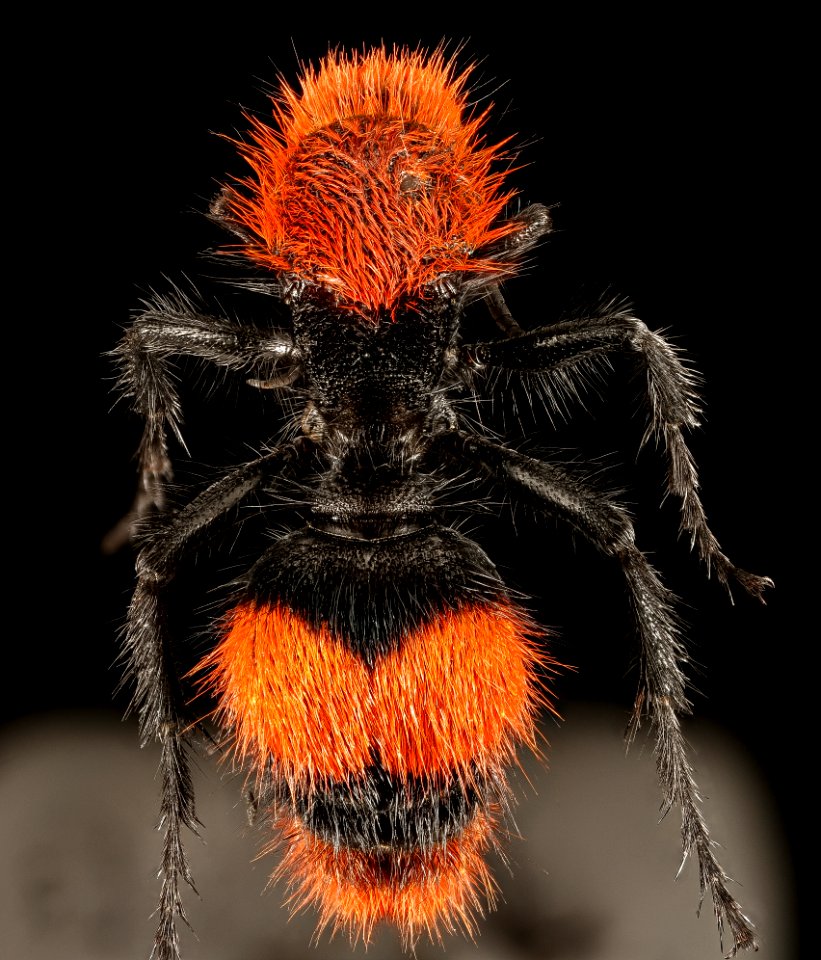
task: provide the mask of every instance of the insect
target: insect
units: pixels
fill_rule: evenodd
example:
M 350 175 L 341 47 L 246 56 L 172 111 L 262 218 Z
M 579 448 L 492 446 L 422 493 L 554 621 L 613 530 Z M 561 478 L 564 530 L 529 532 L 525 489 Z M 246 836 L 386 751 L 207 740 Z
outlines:
M 486 142 L 486 113 L 469 107 L 468 76 L 444 52 L 379 48 L 360 53 L 330 52 L 317 68 L 305 68 L 299 92 L 282 83 L 269 121 L 249 116 L 249 132 L 235 145 L 249 167 L 246 177 L 223 187 L 210 213 L 233 237 L 219 255 L 243 266 L 242 289 L 270 298 L 279 312 L 262 324 L 204 308 L 177 289 L 146 301 L 116 350 L 122 391 L 145 421 L 140 457 L 137 581 L 125 631 L 124 656 L 144 739 L 161 742 L 163 860 L 155 955 L 163 960 L 180 956 L 176 922 L 183 914 L 181 887 L 192 882 L 183 846 L 183 829 L 197 829 L 190 775 L 191 738 L 208 721 L 220 746 L 247 770 L 251 808 L 276 840 L 292 907 L 314 906 L 320 926 L 368 941 L 379 921 L 396 924 L 408 949 L 421 935 L 473 929 L 495 892 L 484 855 L 502 839 L 512 798 L 508 774 L 520 749 L 537 749 L 537 711 L 553 708 L 546 680 L 559 666 L 547 652 L 545 636 L 479 545 L 457 528 L 474 484 L 483 483 L 542 521 L 558 521 L 601 552 L 625 582 L 640 650 L 640 680 L 628 738 L 645 718 L 653 726 L 664 806 L 681 810 L 683 850 L 697 857 L 701 886 L 736 951 L 757 946 L 752 926 L 733 897 L 703 819 L 680 723 L 689 708 L 684 671 L 687 659 L 670 592 L 638 546 L 628 511 L 581 470 L 525 455 L 484 427 L 480 407 L 502 373 L 530 378 L 558 405 L 572 404 L 587 377 L 606 372 L 610 357 L 627 354 L 645 374 L 648 421 L 644 442 L 655 439 L 666 452 L 668 493 L 680 504 L 681 528 L 706 566 L 727 589 L 733 580 L 759 599 L 772 581 L 740 570 L 725 556 L 708 525 L 684 431 L 697 426 L 699 409 L 693 374 L 669 343 L 618 304 L 525 332 L 510 313 L 500 291 L 551 228 L 550 212 L 540 204 L 516 208 L 503 171 L 509 145 Z M 169 507 L 170 435 L 184 446 L 175 364 L 185 359 L 242 377 L 246 389 L 278 400 L 278 437 L 179 507 Z M 184 671 L 186 641 L 174 612 L 182 566 L 236 528 L 252 509 L 267 519 L 286 506 L 296 516 L 233 581 L 209 649 Z M 474 340 L 463 319 L 467 306 L 482 301 L 500 330 L 496 339 Z

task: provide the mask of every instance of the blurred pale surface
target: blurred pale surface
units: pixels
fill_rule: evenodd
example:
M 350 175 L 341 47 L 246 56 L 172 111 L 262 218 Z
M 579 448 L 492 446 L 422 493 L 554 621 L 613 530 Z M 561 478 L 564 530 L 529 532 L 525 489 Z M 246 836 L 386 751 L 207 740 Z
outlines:
M 625 759 L 621 736 L 625 716 L 617 710 L 568 706 L 562 727 L 550 727 L 549 771 L 532 761 L 525 764 L 532 787 L 519 776 L 517 826 L 523 838 L 507 845 L 511 872 L 498 862 L 493 865 L 505 901 L 481 924 L 476 943 L 448 935 L 443 947 L 420 941 L 416 957 L 485 960 L 720 960 L 718 932 L 708 903 L 697 918 L 698 894 L 695 866 L 688 863 L 678 881 L 678 822 L 673 813 L 658 824 L 659 796 L 649 744 L 638 744 Z M 6 960 L 140 960 L 150 953 L 158 862 L 156 752 L 138 749 L 134 728 L 108 716 L 54 716 L 8 728 L 0 741 L 0 957 Z M 280 889 L 264 891 L 273 860 L 254 861 L 260 840 L 247 825 L 239 777 L 227 775 L 213 758 L 203 757 L 196 775 L 198 806 L 205 844 L 191 838 L 188 847 L 201 901 L 190 891 L 186 901 L 196 937 L 183 930 L 183 960 L 290 960 L 294 958 L 347 958 L 353 951 L 343 938 L 310 945 L 315 920 L 308 914 L 289 920 Z M 755 960 L 795 960 L 793 878 L 771 799 L 746 756 L 718 730 L 695 723 L 688 730 L 707 815 L 726 870 L 741 881 L 737 895 L 758 927 L 762 947 Z M 354 954 L 373 960 L 402 957 L 394 932 L 381 929 L 366 955 L 360 944 Z

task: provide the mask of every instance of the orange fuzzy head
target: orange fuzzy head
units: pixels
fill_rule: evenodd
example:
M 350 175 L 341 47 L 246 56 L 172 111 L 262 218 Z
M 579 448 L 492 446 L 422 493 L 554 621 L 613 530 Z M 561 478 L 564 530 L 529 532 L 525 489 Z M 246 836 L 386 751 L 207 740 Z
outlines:
M 244 239 L 235 251 L 275 272 L 288 274 L 331 293 L 340 307 L 373 318 L 425 299 L 427 286 L 446 275 L 496 277 L 509 267 L 481 251 L 518 229 L 516 224 L 499 220 L 512 192 L 503 187 L 504 174 L 490 169 L 501 156 L 502 144 L 486 145 L 480 131 L 487 112 L 471 113 L 466 88 L 469 69 L 457 75 L 454 62 L 438 51 L 432 54 L 380 48 L 363 54 L 329 53 L 318 69 L 306 68 L 299 93 L 283 83 L 273 109 L 274 127 L 252 116 L 249 140 L 237 144 L 253 173 L 225 192 L 219 211 Z

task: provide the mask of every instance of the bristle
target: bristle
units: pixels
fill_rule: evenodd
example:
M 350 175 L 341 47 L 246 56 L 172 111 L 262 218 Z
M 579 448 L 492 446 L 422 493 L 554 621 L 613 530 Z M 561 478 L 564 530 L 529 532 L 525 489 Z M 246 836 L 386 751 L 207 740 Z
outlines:
M 263 266 L 325 288 L 345 308 L 374 318 L 425 298 L 425 288 L 446 274 L 497 275 L 511 267 L 474 253 L 518 229 L 516 225 L 499 219 L 513 192 L 504 187 L 504 174 L 491 168 L 501 157 L 503 144 L 487 145 L 480 132 L 487 112 L 472 113 L 468 105 L 466 87 L 469 69 L 457 75 L 454 62 L 439 52 L 377 49 L 362 54 L 330 53 L 316 70 L 308 68 L 301 79 L 301 93 L 283 84 L 273 109 L 273 127 L 253 116 L 248 142 L 236 142 L 253 173 L 225 193 L 224 210 L 247 238 L 235 251 Z
M 315 630 L 286 608 L 244 604 L 232 612 L 224 639 L 195 670 L 209 674 L 204 683 L 219 697 L 219 722 L 235 732 L 237 754 L 263 770 L 273 761 L 284 780 L 302 786 L 339 781 L 362 774 L 376 759 L 388 773 L 402 778 L 425 777 L 431 782 L 445 783 L 455 776 L 467 786 L 477 777 L 492 776 L 514 759 L 518 744 L 535 749 L 534 717 L 547 698 L 536 678 L 538 668 L 553 664 L 528 636 L 531 621 L 513 605 L 496 603 L 444 611 L 404 638 L 398 648 L 379 657 L 372 668 L 326 630 Z
M 222 641 L 195 669 L 204 676 L 200 683 L 218 697 L 217 721 L 234 735 L 238 759 L 249 760 L 264 797 L 280 837 L 272 846 L 286 850 L 274 878 L 287 877 L 294 910 L 315 904 L 320 914 L 319 929 L 345 930 L 354 939 L 369 940 L 375 923 L 385 920 L 397 926 L 407 946 L 425 931 L 433 938 L 459 927 L 472 934 L 475 918 L 493 903 L 493 883 L 483 857 L 495 834 L 498 815 L 511 802 L 505 771 L 521 745 L 536 750 L 535 716 L 539 706 L 550 705 L 537 673 L 555 666 L 530 637 L 534 627 L 525 613 L 506 600 L 441 610 L 370 664 L 326 629 L 317 629 L 284 606 L 245 602 L 230 613 Z
M 370 943 L 376 923 L 385 922 L 396 925 L 406 950 L 412 949 L 421 934 L 426 934 L 432 941 L 458 929 L 473 937 L 476 921 L 495 905 L 496 887 L 485 862 L 485 854 L 494 841 L 496 826 L 491 814 L 479 812 L 459 837 L 425 851 L 416 849 L 392 851 L 390 856 L 347 849 L 339 849 L 311 834 L 297 818 L 283 816 L 277 824 L 280 836 L 273 848 L 285 851 L 272 880 L 286 879 L 290 892 L 289 905 L 294 913 L 313 905 L 319 913 L 317 935 L 328 929 L 332 935 L 342 931 L 354 942 Z

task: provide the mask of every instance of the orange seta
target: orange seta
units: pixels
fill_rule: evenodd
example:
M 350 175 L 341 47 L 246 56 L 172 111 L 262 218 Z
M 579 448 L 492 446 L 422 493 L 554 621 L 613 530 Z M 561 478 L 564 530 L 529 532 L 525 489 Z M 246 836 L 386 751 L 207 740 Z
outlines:
M 510 172 L 510 157 L 503 156 L 504 143 L 488 145 L 480 132 L 488 112 L 470 108 L 466 83 L 471 70 L 458 73 L 440 49 L 431 53 L 377 49 L 363 54 L 331 52 L 318 69 L 306 68 L 299 92 L 284 84 L 273 101 L 273 125 L 249 114 L 250 138 L 234 142 L 251 167 L 251 174 L 224 191 L 220 209 L 242 238 L 242 243 L 228 249 L 266 268 L 327 289 L 341 307 L 372 318 L 425 298 L 425 288 L 449 274 L 502 275 L 510 269 L 502 262 L 481 253 L 482 249 L 521 229 L 521 224 L 501 217 L 514 192 L 503 185 Z M 507 160 L 507 169 L 493 170 L 494 161 Z
M 536 677 L 537 667 L 553 664 L 530 638 L 534 627 L 525 614 L 513 605 L 496 602 L 442 612 L 398 641 L 396 648 L 378 656 L 372 667 L 325 628 L 316 629 L 285 607 L 243 603 L 229 615 L 223 640 L 194 670 L 209 673 L 205 685 L 219 698 L 218 722 L 233 730 L 239 759 L 249 759 L 262 771 L 271 760 L 280 776 L 302 788 L 357 777 L 376 761 L 389 773 L 403 778 L 420 777 L 443 785 L 455 776 L 467 786 L 478 775 L 494 773 L 514 759 L 518 744 L 536 750 L 534 717 L 547 698 Z
M 476 920 L 496 904 L 497 887 L 485 862 L 485 855 L 495 840 L 497 825 L 491 814 L 480 811 L 458 837 L 428 849 L 398 849 L 388 858 L 354 849 L 338 849 L 309 832 L 298 818 L 284 817 L 277 822 L 280 837 L 271 847 L 285 851 L 273 879 L 287 879 L 290 892 L 289 905 L 294 913 L 311 906 L 318 908 L 317 938 L 324 930 L 347 933 L 351 940 L 371 943 L 374 927 L 380 920 L 397 926 L 405 948 L 411 949 L 422 933 L 434 940 L 459 929 L 473 937 Z

